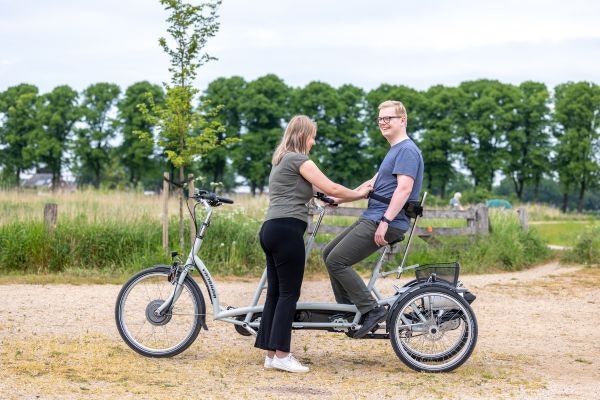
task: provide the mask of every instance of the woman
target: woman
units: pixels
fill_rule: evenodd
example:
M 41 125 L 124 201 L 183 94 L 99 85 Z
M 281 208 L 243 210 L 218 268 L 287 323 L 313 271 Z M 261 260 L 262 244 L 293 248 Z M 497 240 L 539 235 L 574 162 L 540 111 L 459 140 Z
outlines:
M 305 252 L 303 236 L 307 226 L 308 216 L 307 202 L 312 198 L 314 191 L 320 191 L 335 197 L 341 201 L 352 201 L 366 197 L 372 187 L 366 186 L 352 190 L 329 180 L 307 156 L 315 142 L 317 126 L 308 116 L 299 115 L 291 119 L 284 133 L 282 141 L 276 149 L 272 158 L 272 168 L 269 179 L 269 189 L 270 201 L 265 220 L 260 231 L 260 242 L 266 257 L 268 285 L 266 299 L 255 346 L 267 351 L 264 367 L 268 369 L 274 368 L 290 372 L 306 372 L 310 369 L 302 365 L 290 354 L 291 332 L 292 324 L 304 274 Z

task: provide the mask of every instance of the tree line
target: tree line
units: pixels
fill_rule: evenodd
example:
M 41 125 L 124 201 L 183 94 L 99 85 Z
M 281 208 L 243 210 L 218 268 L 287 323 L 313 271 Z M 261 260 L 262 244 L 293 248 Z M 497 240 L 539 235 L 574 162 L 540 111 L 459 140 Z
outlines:
M 378 104 L 387 99 L 401 100 L 407 107 L 409 135 L 420 145 L 425 161 L 425 187 L 445 199 L 451 189 L 474 187 L 489 192 L 498 176 L 504 177 L 503 186 L 509 185 L 517 199 L 523 200 L 526 193 L 534 200 L 538 200 L 541 186 L 548 180 L 555 182 L 562 196 L 561 207 L 565 211 L 574 197 L 577 210 L 583 210 L 585 194 L 600 189 L 600 87 L 591 82 L 570 82 L 558 85 L 551 91 L 542 83 L 530 81 L 515 85 L 492 80 L 466 81 L 455 87 L 437 85 L 423 91 L 400 85 L 383 84 L 369 92 L 349 84 L 336 88 L 317 80 L 302 87 L 292 87 L 271 73 L 251 81 L 235 76 L 213 80 L 195 102 L 196 111 L 221 124 L 217 140 L 228 143 L 199 158 L 188 171 L 203 177 L 205 184 L 220 182 L 228 190 L 246 183 L 253 194 L 263 192 L 267 186 L 272 151 L 281 137 L 285 122 L 295 114 L 308 114 L 318 125 L 317 144 L 312 151 L 312 157 L 332 179 L 348 186 L 354 186 L 373 176 L 388 147 L 377 127 Z M 36 86 L 29 84 L 13 86 L 0 93 L 0 178 L 4 184 L 19 185 L 22 173 L 34 168 L 52 173 L 54 188 L 59 186 L 62 172 L 69 169 L 80 185 L 119 187 L 160 186 L 161 170 L 174 170 L 164 155 L 166 150 L 147 140 L 140 140 L 139 132 L 157 132 L 152 119 L 140 111 L 140 103 L 147 110 L 165 101 L 165 92 L 161 86 L 144 81 L 135 83 L 122 92 L 117 84 L 95 83 L 79 93 L 65 84 L 41 95 Z

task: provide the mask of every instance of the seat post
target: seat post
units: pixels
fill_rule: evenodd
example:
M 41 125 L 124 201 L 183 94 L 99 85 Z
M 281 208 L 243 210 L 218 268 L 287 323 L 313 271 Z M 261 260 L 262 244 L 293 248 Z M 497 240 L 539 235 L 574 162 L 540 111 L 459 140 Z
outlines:
M 410 247 L 416 226 L 416 225 L 419 218 L 418 214 L 415 218 L 411 227 L 409 236 L 405 250 L 403 258 L 401 264 L 399 268 L 401 271 L 405 264 L 405 263 Z M 425 203 L 425 200 L 427 196 L 427 192 L 424 192 L 420 204 L 422 208 Z

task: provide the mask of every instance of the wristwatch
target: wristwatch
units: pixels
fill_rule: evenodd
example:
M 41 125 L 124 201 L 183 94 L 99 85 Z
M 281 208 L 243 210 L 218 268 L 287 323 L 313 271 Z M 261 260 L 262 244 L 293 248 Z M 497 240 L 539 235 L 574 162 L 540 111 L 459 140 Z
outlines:
M 380 220 L 380 221 L 385 222 L 388 224 L 390 224 L 392 221 L 388 219 L 384 216 L 382 216 Z

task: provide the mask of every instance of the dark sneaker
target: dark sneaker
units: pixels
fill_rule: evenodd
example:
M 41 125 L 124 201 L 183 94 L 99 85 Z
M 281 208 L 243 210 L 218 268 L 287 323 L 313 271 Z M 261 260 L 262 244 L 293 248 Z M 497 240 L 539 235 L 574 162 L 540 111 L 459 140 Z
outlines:
M 365 314 L 364 321 L 360 329 L 359 329 L 354 333 L 353 338 L 362 338 L 368 333 L 380 322 L 384 320 L 387 314 L 387 309 L 382 306 L 378 306 L 373 309 Z

